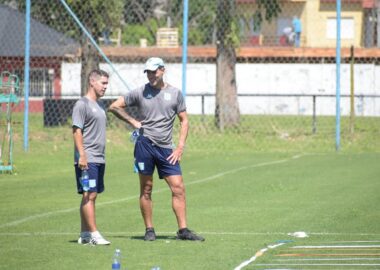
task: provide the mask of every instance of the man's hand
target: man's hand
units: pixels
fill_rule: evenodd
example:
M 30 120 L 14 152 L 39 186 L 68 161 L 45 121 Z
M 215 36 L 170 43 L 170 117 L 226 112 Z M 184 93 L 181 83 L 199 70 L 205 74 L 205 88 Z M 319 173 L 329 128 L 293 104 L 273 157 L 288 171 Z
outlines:
M 78 166 L 81 170 L 88 169 L 88 165 L 87 158 L 85 155 L 81 155 L 79 158 L 78 162 Z
M 170 163 L 170 164 L 174 165 L 177 161 L 180 162 L 183 152 L 183 147 L 177 147 L 173 152 L 167 159 Z

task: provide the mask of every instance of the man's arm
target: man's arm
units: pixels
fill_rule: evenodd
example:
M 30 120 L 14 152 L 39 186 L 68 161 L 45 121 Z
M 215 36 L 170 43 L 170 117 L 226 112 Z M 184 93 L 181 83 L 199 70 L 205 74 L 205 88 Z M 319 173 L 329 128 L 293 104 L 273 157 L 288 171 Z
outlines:
M 88 168 L 87 159 L 84 149 L 83 142 L 83 136 L 82 131 L 79 127 L 73 126 L 73 137 L 75 145 L 79 153 L 78 166 L 79 168 L 83 170 Z
M 180 121 L 180 132 L 178 145 L 176 149 L 174 149 L 172 154 L 168 157 L 168 161 L 172 164 L 174 164 L 178 161 L 180 161 L 185 147 L 187 136 L 188 136 L 189 124 L 187 113 L 188 112 L 185 111 L 178 113 L 178 117 Z
M 112 113 L 118 118 L 125 122 L 130 124 L 131 125 L 135 128 L 141 128 L 141 122 L 138 121 L 129 115 L 125 110 L 126 106 L 124 101 L 124 97 L 119 97 L 118 99 L 111 104 L 108 110 L 108 111 Z

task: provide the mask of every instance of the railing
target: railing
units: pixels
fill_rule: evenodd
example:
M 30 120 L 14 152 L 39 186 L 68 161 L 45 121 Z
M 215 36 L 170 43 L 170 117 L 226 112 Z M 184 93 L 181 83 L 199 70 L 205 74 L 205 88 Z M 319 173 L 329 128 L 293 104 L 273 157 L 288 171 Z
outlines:
M 238 94 L 238 97 L 304 97 L 308 97 L 312 99 L 312 129 L 313 133 L 316 133 L 317 127 L 317 116 L 316 112 L 317 108 L 317 98 L 335 98 L 337 95 L 327 94 L 267 94 L 253 93 L 248 94 Z M 193 97 L 201 97 L 201 115 L 205 117 L 205 97 L 215 97 L 215 94 L 208 93 L 190 94 L 190 93 L 186 96 Z M 380 98 L 380 95 L 374 94 L 359 94 L 352 97 L 362 99 L 366 98 Z M 352 95 L 339 95 L 343 98 L 350 98 Z

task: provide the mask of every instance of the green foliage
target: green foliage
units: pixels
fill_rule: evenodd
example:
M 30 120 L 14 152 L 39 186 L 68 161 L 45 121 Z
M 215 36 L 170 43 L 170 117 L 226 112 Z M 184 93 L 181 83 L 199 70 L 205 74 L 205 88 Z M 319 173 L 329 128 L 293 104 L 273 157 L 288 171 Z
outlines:
M 158 26 L 157 22 L 153 19 L 152 19 L 147 23 L 150 23 L 150 29 L 144 25 L 138 24 L 128 24 L 124 26 L 122 33 L 122 44 L 131 45 L 138 45 L 140 40 L 140 39 L 144 38 L 148 40 L 148 45 L 155 45 L 156 38 L 154 34 L 158 28 Z
M 88 0 L 84 1 L 72 0 L 66 0 L 67 4 L 85 27 L 92 34 L 95 39 L 105 30 L 120 27 L 123 10 L 123 0 Z M 31 1 L 31 16 L 36 20 L 53 28 L 58 31 L 78 40 L 82 37 L 82 31 L 60 1 L 54 1 L 53 5 L 51 0 L 40 0 L 38 1 Z M 25 1 L 17 1 L 17 8 L 24 13 L 25 10 Z M 15 2 L 10 0 L 2 0 L 3 3 L 8 4 Z
M 240 32 L 237 20 L 235 19 L 231 21 L 230 26 L 230 30 L 226 37 L 224 41 L 225 45 L 229 44 L 235 48 L 238 48 L 240 45 L 240 36 L 239 34 Z
M 256 1 L 258 8 L 254 15 L 254 29 L 255 31 L 259 29 L 260 29 L 261 25 L 264 20 L 264 19 L 269 22 L 274 18 L 278 16 L 279 13 L 281 13 L 281 6 L 279 0 L 258 0 Z M 265 13 L 264 15 L 262 14 Z

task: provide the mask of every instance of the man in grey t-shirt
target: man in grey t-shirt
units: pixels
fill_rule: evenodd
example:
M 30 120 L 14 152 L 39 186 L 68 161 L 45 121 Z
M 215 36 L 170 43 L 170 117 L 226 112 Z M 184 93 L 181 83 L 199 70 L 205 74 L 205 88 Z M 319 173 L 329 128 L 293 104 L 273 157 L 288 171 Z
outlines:
M 74 142 L 75 146 L 74 159 L 77 187 L 78 194 L 82 194 L 82 199 L 80 207 L 81 227 L 81 232 L 78 241 L 79 244 L 103 245 L 108 245 L 111 243 L 104 239 L 97 229 L 95 218 L 95 202 L 98 193 L 104 192 L 105 153 L 106 133 L 106 114 L 104 108 L 98 101 L 104 94 L 108 85 L 109 74 L 104 71 L 100 70 L 92 70 L 88 76 L 88 87 L 86 95 L 77 101 L 73 108 L 72 121 L 72 126 Z M 88 174 L 88 180 L 85 185 L 81 177 Z
M 182 156 L 189 128 L 187 112 L 184 99 L 180 90 L 166 83 L 163 78 L 165 71 L 164 63 L 161 58 L 153 57 L 147 60 L 144 71 L 147 73 L 148 83 L 132 91 L 121 97 L 112 103 L 109 110 L 120 119 L 130 124 L 139 131 L 140 136 L 136 140 L 134 153 L 135 161 L 135 165 L 139 172 L 140 186 L 140 207 L 146 229 L 144 240 L 148 241 L 152 241 L 156 239 L 152 217 L 152 200 L 151 196 L 153 188 L 153 177 L 154 169 L 157 168 L 160 179 L 165 179 L 172 192 L 172 206 L 177 219 L 178 226 L 177 239 L 186 240 L 195 240 L 202 241 L 205 239 L 187 228 L 185 190 L 182 174 L 179 162 Z M 181 125 L 178 145 L 175 147 L 172 140 L 172 134 L 174 121 L 177 115 Z M 141 119 L 140 121 L 130 116 L 124 109 L 130 106 L 137 106 Z

